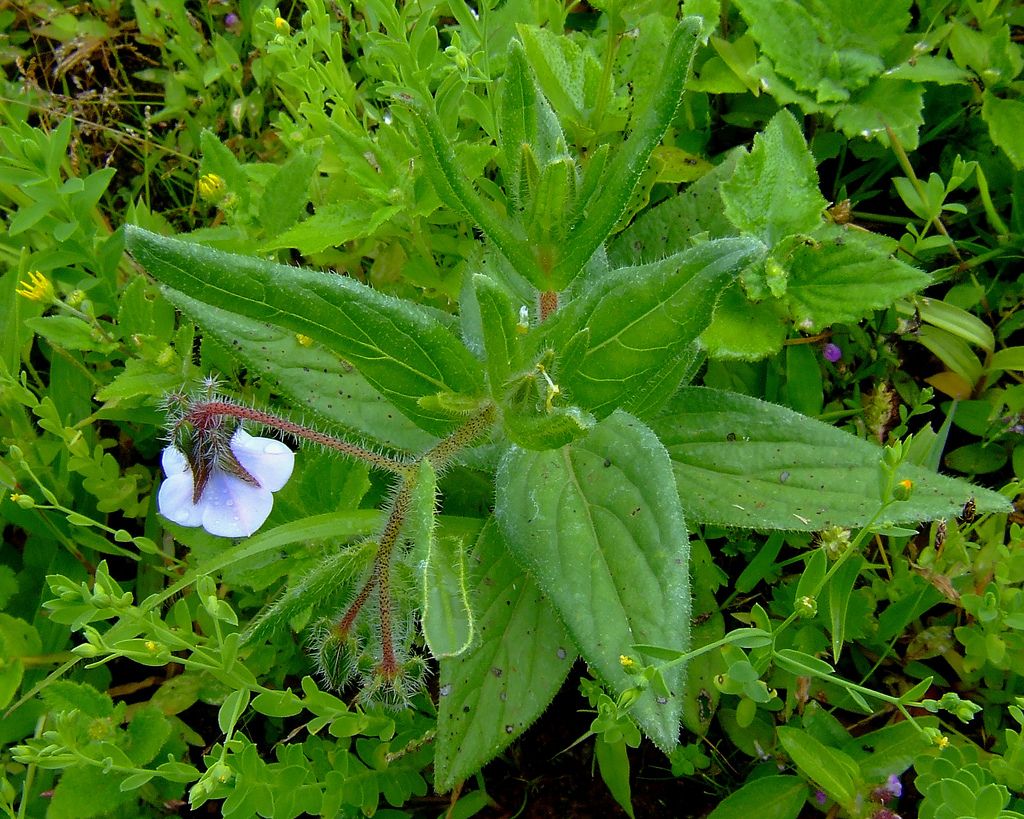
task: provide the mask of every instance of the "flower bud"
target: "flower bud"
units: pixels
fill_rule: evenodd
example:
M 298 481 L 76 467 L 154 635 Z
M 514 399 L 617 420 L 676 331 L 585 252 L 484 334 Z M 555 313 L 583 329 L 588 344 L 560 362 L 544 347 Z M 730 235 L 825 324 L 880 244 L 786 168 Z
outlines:
M 909 499 L 912 493 L 913 487 L 913 481 L 906 479 L 897 483 L 893 491 L 893 496 L 896 501 L 905 501 Z
M 850 546 L 851 531 L 848 529 L 836 526 L 821 531 L 820 536 L 820 545 L 829 559 L 835 560 L 845 553 Z
M 218 202 L 223 198 L 227 190 L 225 180 L 217 174 L 210 173 L 202 176 L 199 180 L 197 186 L 199 195 L 205 200 L 211 202 Z
M 817 602 L 814 597 L 805 595 L 796 599 L 794 607 L 794 610 L 798 616 L 803 619 L 808 619 L 814 617 L 817 613 Z
M 36 504 L 34 498 L 28 495 L 15 493 L 10 496 L 12 501 L 16 503 L 21 509 L 30 509 L 34 508 Z

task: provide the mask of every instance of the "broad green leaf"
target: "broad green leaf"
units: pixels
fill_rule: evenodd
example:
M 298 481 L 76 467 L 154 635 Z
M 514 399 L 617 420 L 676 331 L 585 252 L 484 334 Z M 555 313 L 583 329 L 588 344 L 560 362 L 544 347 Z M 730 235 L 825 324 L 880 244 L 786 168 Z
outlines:
M 401 205 L 386 205 L 363 200 L 346 202 L 342 204 L 328 204 L 318 208 L 315 214 L 268 240 L 260 248 L 263 252 L 285 248 L 295 248 L 305 255 L 315 254 L 373 234 L 378 228 L 402 210 Z
M 555 611 L 532 579 L 518 568 L 508 553 L 498 528 L 491 519 L 483 530 L 470 563 L 474 567 L 473 606 L 477 619 L 480 640 L 459 656 L 440 660 L 439 703 L 435 771 L 437 791 L 448 791 L 503 750 L 543 712 L 563 682 L 575 658 L 575 649 Z
M 126 233 L 128 249 L 160 282 L 199 301 L 302 334 L 320 342 L 357 367 L 367 380 L 418 426 L 440 436 L 453 429 L 457 422 L 441 413 L 422 408 L 418 399 L 444 392 L 478 395 L 484 386 L 482 368 L 456 336 L 427 311 L 414 304 L 386 296 L 348 278 L 221 252 L 128 226 Z
M 1024 371 L 1024 346 L 1015 346 L 999 350 L 994 353 L 989 363 L 989 370 L 1009 370 Z
M 785 394 L 786 398 L 785 403 L 791 408 L 803 414 L 813 416 L 820 414 L 823 408 L 824 392 L 819 356 L 816 347 L 809 344 L 792 344 L 786 348 L 785 354 L 786 376 Z
M 114 706 L 110 697 L 87 684 L 63 680 L 52 683 L 41 691 L 41 697 L 52 712 L 70 711 L 77 710 L 92 718 L 106 718 L 114 715 Z
M 738 231 L 725 216 L 720 189 L 722 184 L 733 175 L 737 161 L 746 154 L 741 149 L 729 153 L 724 161 L 676 196 L 672 197 L 644 212 L 610 244 L 608 252 L 609 263 L 614 267 L 624 267 L 658 261 L 669 255 L 691 247 L 691 239 L 701 233 L 713 239 L 733 236 Z
M 298 151 L 280 166 L 269 181 L 259 204 L 259 222 L 266 234 L 273 237 L 292 225 L 305 215 L 309 189 L 319 163 L 319 156 L 315 153 L 308 153 Z
M 752 150 L 737 161 L 734 175 L 720 187 L 726 216 L 741 231 L 759 236 L 771 247 L 788 235 L 811 233 L 821 225 L 823 212 L 827 204 L 820 192 L 815 163 L 794 116 L 784 109 L 774 116 L 762 133 L 755 136 Z
M 691 586 L 693 590 L 693 626 L 691 634 L 692 646 L 699 647 L 709 645 L 723 638 L 725 631 L 725 620 L 714 592 L 721 582 L 719 571 L 715 566 L 707 544 L 700 538 L 691 541 Z M 701 737 L 707 734 L 721 698 L 721 691 L 715 683 L 715 678 L 726 670 L 721 651 L 708 651 L 688 661 L 682 708 L 682 719 L 684 728 Z
M 559 387 L 566 389 L 572 400 L 601 419 L 620 406 L 629 410 L 658 407 L 677 388 L 680 374 L 688 368 L 695 351 L 692 344 L 710 322 L 719 294 L 740 270 L 763 253 L 763 245 L 752 239 L 724 239 L 708 242 L 653 264 L 616 270 L 596 280 L 584 294 L 564 307 L 540 329 L 539 347 L 560 350 L 583 328 L 589 332 L 589 341 L 579 364 L 558 373 Z
M 951 371 L 961 378 L 969 385 L 975 385 L 983 375 L 983 367 L 976 354 L 962 338 L 948 331 L 931 326 L 922 326 L 913 338 L 930 351 Z
M 286 329 L 205 304 L 166 287 L 164 293 L 182 312 L 203 328 L 204 338 L 215 342 L 252 372 L 257 372 L 272 383 L 276 391 L 288 397 L 293 405 L 309 412 L 312 418 L 327 424 L 343 433 L 354 434 L 364 440 L 376 442 L 392 448 L 415 452 L 427 449 L 435 439 L 405 417 L 352 366 L 320 344 Z
M 867 779 L 876 779 L 882 782 L 889 774 L 900 773 L 909 768 L 929 745 L 928 737 L 923 733 L 922 728 L 937 728 L 939 724 L 935 716 L 916 716 L 914 721 L 904 721 L 891 724 L 851 739 L 841 750 L 859 764 L 863 776 Z
M 849 139 L 864 138 L 877 138 L 883 145 L 890 146 L 889 129 L 893 132 L 904 150 L 913 151 L 918 147 L 920 126 L 924 124 L 923 108 L 925 87 L 922 83 L 882 76 L 875 79 L 866 87 L 856 91 L 848 102 L 825 107 L 826 111 L 834 116 L 835 124 Z
M 20 687 L 24 674 L 24 665 L 20 657 L 6 658 L 0 670 L 0 708 L 6 708 L 12 700 Z
M 51 819 L 90 819 L 118 814 L 118 806 L 137 796 L 129 791 L 122 791 L 120 786 L 124 776 L 111 771 L 104 771 L 102 766 L 83 765 L 70 767 L 63 771 L 50 799 L 45 815 Z
M 976 316 L 957 306 L 938 299 L 920 298 L 914 300 L 912 306 L 908 304 L 908 310 L 916 309 L 922 321 L 949 332 L 963 340 L 990 352 L 994 350 L 995 344 L 994 334 L 990 326 Z M 993 358 L 994 362 L 999 355 L 997 352 Z
M 71 350 L 95 351 L 109 353 L 115 346 L 95 331 L 92 326 L 83 320 L 74 316 L 62 315 L 51 315 L 49 316 L 28 318 L 23 321 L 24 326 L 41 336 L 55 346 Z
M 769 298 L 757 303 L 749 302 L 740 283 L 736 282 L 724 291 L 711 324 L 700 338 L 712 358 L 738 359 L 751 361 L 763 358 L 780 350 L 787 336 L 790 323 L 787 317 L 787 304 L 781 299 Z
M 992 141 L 1004 151 L 1017 169 L 1024 169 L 1024 102 L 1015 98 L 1002 99 L 987 91 L 983 97 L 982 116 L 988 125 Z
M 802 90 L 812 93 L 819 103 L 847 101 L 851 91 L 863 86 L 885 69 L 887 52 L 899 43 L 910 22 L 909 0 L 738 0 L 737 4 L 765 54 L 771 58 L 778 72 L 792 81 Z M 794 33 L 799 33 L 801 46 L 794 47 Z
M 685 651 L 689 645 L 690 611 L 687 532 L 672 484 L 670 464 L 663 447 L 647 426 L 619 411 L 594 427 L 586 437 L 555 451 L 535 452 L 512 447 L 499 464 L 496 514 L 512 553 L 533 576 L 559 613 L 594 673 L 617 695 L 635 684 L 618 659 L 634 645 L 643 644 Z M 672 695 L 658 698 L 650 689 L 642 692 L 631 713 L 648 736 L 665 750 L 677 745 L 684 669 L 674 668 L 664 675 Z
M 881 505 L 878 465 L 882 452 L 877 446 L 823 423 L 760 400 L 718 390 L 683 387 L 662 415 L 652 422 L 652 428 L 669 450 L 684 511 L 694 521 L 744 527 L 815 531 L 831 525 L 860 526 L 868 522 Z M 907 463 L 900 467 L 899 479 L 908 478 L 915 482 L 910 499 L 892 504 L 881 517 L 880 523 L 906 523 L 955 517 L 970 497 L 975 497 L 979 512 L 1008 512 L 1008 501 L 997 493 Z
M 808 794 L 808 786 L 800 777 L 779 775 L 762 777 L 748 781 L 741 787 L 727 796 L 711 813 L 707 819 L 748 819 L 753 816 L 763 819 L 797 819 L 805 804 Z
M 841 805 L 847 808 L 851 807 L 858 788 L 850 772 L 850 768 L 856 768 L 855 763 L 844 754 L 823 744 L 801 729 L 781 726 L 777 729 L 780 742 L 800 771 L 814 781 L 832 798 Z

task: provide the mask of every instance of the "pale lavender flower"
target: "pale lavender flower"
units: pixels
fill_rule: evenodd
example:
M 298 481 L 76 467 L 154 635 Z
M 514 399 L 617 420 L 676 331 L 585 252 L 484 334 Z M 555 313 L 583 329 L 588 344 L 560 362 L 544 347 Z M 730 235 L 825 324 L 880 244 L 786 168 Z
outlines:
M 837 345 L 831 342 L 823 345 L 822 352 L 823 357 L 828 361 L 832 363 L 838 362 L 842 356 L 842 349 Z
M 169 446 L 163 451 L 162 464 L 167 477 L 158 492 L 158 507 L 161 514 L 173 522 L 186 527 L 202 526 L 209 533 L 225 537 L 243 537 L 251 535 L 263 525 L 274 506 L 272 493 L 281 489 L 291 476 L 294 464 L 294 453 L 283 443 L 274 439 L 253 436 L 238 427 L 229 442 L 230 454 L 236 463 L 225 465 L 219 457 L 199 470 L 206 473 L 197 490 L 193 469 L 185 455 L 177 447 Z

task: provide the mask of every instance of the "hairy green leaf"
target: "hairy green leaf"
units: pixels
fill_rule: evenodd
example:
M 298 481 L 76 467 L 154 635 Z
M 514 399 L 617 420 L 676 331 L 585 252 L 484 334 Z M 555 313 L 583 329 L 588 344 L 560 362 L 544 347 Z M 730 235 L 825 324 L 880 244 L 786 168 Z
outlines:
M 705 243 L 656 263 L 614 271 L 596 280 L 586 292 L 561 310 L 541 328 L 539 346 L 562 350 L 577 333 L 586 328 L 590 339 L 580 362 L 557 373 L 559 384 L 574 402 L 602 418 L 621 406 L 628 410 L 655 409 L 678 385 L 696 351 L 691 345 L 709 324 L 720 292 L 741 269 L 763 254 L 763 245 L 755 239 L 725 239 Z
M 672 483 L 670 463 L 662 445 L 645 425 L 623 412 L 617 412 L 593 428 L 586 437 L 555 451 L 536 452 L 511 447 L 499 466 L 496 514 L 510 548 L 553 603 L 595 674 L 618 695 L 635 684 L 618 659 L 637 643 L 685 651 L 689 644 L 690 616 L 687 532 Z M 670 696 L 662 697 L 645 689 L 631 712 L 647 735 L 666 750 L 677 745 L 684 671 L 677 666 L 665 674 Z
M 734 175 L 720 187 L 726 216 L 741 231 L 759 236 L 771 247 L 788 235 L 811 233 L 822 224 L 822 215 L 827 203 L 820 192 L 814 159 L 792 114 L 783 109 L 774 116 L 762 133 L 755 136 L 752 151 L 737 161 Z
M 813 531 L 832 525 L 864 526 L 882 505 L 878 466 L 882 453 L 878 447 L 835 428 L 781 407 L 752 398 L 718 390 L 691 387 L 681 389 L 664 413 L 651 424 L 669 451 L 684 510 L 695 521 L 745 527 Z M 910 499 L 889 505 L 879 522 L 896 524 L 955 517 L 972 496 L 980 512 L 1008 512 L 1010 504 L 1000 494 L 906 463 L 899 468 L 899 479 L 910 478 L 914 484 Z
M 457 422 L 442 413 L 423 408 L 418 399 L 443 392 L 477 394 L 483 390 L 483 368 L 454 335 L 430 313 L 417 305 L 386 296 L 346 277 L 272 263 L 255 258 L 229 254 L 131 227 L 125 229 L 128 249 L 160 282 L 201 302 L 306 335 L 355 365 L 369 382 L 420 427 L 440 436 L 452 430 Z
M 256 372 L 273 383 L 276 390 L 290 399 L 292 404 L 341 432 L 396 449 L 417 452 L 429 447 L 435 439 L 410 421 L 351 365 L 321 345 L 275 325 L 245 317 L 237 313 L 212 306 L 165 287 L 167 298 L 185 314 L 203 328 L 204 338 L 215 342 L 252 372 Z
M 478 617 L 479 641 L 459 656 L 440 660 L 439 705 L 434 783 L 439 791 L 447 791 L 472 774 L 511 743 L 543 712 L 564 680 L 575 658 L 575 649 L 560 620 L 533 580 L 521 571 L 508 554 L 500 532 L 492 518 L 483 529 L 470 562 L 474 569 L 474 609 Z

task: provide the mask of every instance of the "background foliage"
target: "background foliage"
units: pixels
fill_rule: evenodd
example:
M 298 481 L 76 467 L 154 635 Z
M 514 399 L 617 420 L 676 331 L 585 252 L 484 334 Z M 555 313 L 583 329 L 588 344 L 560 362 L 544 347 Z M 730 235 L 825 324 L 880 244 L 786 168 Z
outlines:
M 766 258 L 724 288 L 702 346 L 675 375 L 723 394 L 684 388 L 660 415 L 645 403 L 679 485 L 691 538 L 692 642 L 680 745 L 664 756 L 642 741 L 625 702 L 590 681 L 571 644 L 546 631 L 551 690 L 518 692 L 516 680 L 489 675 L 490 696 L 515 702 L 486 733 L 523 732 L 571 671 L 573 686 L 519 743 L 591 734 L 567 758 L 596 764 L 612 798 L 628 812 L 652 814 L 656 797 L 694 806 L 692 815 L 833 816 L 1014 816 L 1024 812 L 1022 522 L 1018 514 L 948 505 L 851 532 L 829 528 L 817 505 L 862 526 L 876 510 L 856 500 L 878 480 L 879 444 L 889 444 L 923 476 L 938 468 L 1015 497 L 1024 474 L 1021 250 L 1024 234 L 1023 12 L 1011 2 L 684 1 L 681 12 L 701 18 L 699 44 L 681 105 L 643 173 L 617 187 L 621 213 L 555 209 L 569 198 L 530 196 L 540 167 L 549 186 L 618 156 L 661 91 L 662 62 L 680 11 L 676 3 L 321 3 L 36 2 L 0 12 L 0 200 L 6 216 L 0 240 L 0 509 L 5 539 L 0 551 L 0 805 L 8 816 L 162 816 L 214 802 L 225 815 L 454 815 L 546 808 L 543 784 L 522 792 L 502 781 L 526 764 L 513 744 L 492 767 L 455 785 L 495 751 L 434 757 L 461 706 L 443 693 L 488 673 L 450 664 L 402 711 L 364 704 L 317 674 L 308 643 L 367 562 L 388 486 L 363 466 L 306 449 L 264 532 L 238 545 L 160 522 L 154 504 L 165 394 L 216 370 L 242 401 L 289 404 L 382 447 L 420 452 L 433 440 L 408 413 L 442 433 L 446 416 L 435 408 L 388 414 L 373 384 L 299 335 L 206 310 L 199 334 L 186 295 L 172 302 L 124 253 L 126 223 L 277 262 L 332 269 L 423 306 L 473 344 L 472 274 L 509 282 L 517 247 L 605 247 L 605 268 L 659 263 L 700 240 L 742 236 L 767 248 Z M 438 536 L 476 540 L 477 612 L 504 605 L 513 645 L 531 641 L 533 621 L 555 621 L 534 587 L 504 590 L 485 582 L 515 571 L 487 515 L 492 502 L 486 451 L 444 475 Z M 566 141 L 530 139 L 534 157 L 518 154 L 495 89 L 525 78 L 539 90 Z M 803 461 L 757 448 L 759 438 L 792 422 L 785 407 L 845 429 L 807 428 Z M 529 233 L 504 241 L 495 216 L 514 205 Z M 261 633 L 260 612 L 282 600 L 288 628 Z M 621 398 L 587 391 L 574 385 L 600 418 Z M 555 345 L 569 342 L 572 315 L 549 331 Z M 787 624 L 772 649 L 746 628 L 774 631 Z M 318 578 L 314 603 L 288 594 Z M 473 186 L 473 198 L 452 187 L 452 167 Z M 506 257 L 482 249 L 479 225 Z M 429 95 L 437 119 L 415 113 Z M 761 428 L 736 427 L 753 413 Z

